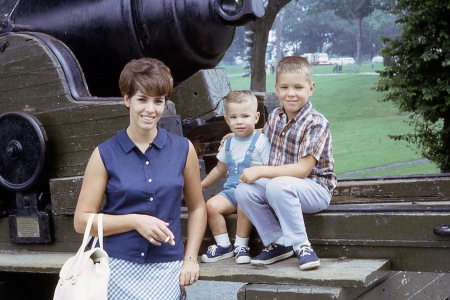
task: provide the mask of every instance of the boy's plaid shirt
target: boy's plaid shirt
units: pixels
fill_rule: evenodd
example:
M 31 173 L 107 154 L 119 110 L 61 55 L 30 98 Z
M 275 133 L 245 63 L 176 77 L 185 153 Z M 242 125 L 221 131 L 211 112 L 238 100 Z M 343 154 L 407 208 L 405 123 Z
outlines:
M 332 147 L 332 140 L 329 123 L 327 119 L 313 108 L 309 100 L 295 118 L 287 122 L 287 117 L 282 107 L 277 108 L 271 113 L 267 122 L 263 129 L 263 133 L 269 138 L 271 145 L 269 164 L 275 166 L 297 163 L 300 158 L 309 154 L 313 156 L 317 161 L 308 177 L 328 190 L 332 194 L 337 182 L 334 172 L 334 163 Z

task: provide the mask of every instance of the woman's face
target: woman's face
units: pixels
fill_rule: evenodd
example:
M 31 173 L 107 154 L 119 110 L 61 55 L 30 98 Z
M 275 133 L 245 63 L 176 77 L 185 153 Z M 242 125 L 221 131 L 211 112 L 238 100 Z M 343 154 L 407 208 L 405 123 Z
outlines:
M 145 130 L 151 130 L 156 129 L 157 124 L 163 113 L 165 108 L 165 96 L 149 96 L 142 93 L 139 90 L 135 95 L 130 98 L 127 96 L 125 96 L 125 105 L 129 108 L 130 112 L 130 125 L 134 128 Z

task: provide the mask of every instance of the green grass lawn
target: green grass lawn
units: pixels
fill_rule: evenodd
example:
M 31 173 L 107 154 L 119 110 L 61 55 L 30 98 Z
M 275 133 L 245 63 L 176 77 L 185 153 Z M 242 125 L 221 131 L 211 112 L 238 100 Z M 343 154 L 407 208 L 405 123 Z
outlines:
M 335 164 L 335 171 L 341 178 L 356 177 L 389 176 L 438 173 L 439 169 L 431 162 L 403 166 L 389 167 L 383 170 L 375 170 L 360 171 L 383 166 L 389 166 L 393 164 L 417 161 L 423 158 L 417 151 L 402 141 L 395 141 L 387 136 L 410 132 L 412 128 L 405 122 L 407 116 L 399 113 L 392 103 L 381 102 L 383 95 L 373 89 L 380 76 L 368 73 L 373 73 L 371 64 L 364 64 L 360 67 L 354 66 L 343 66 L 343 72 L 337 75 L 332 73 L 333 66 L 314 66 L 313 71 L 313 79 L 316 84 L 316 89 L 311 99 L 313 106 L 327 117 L 330 122 L 332 130 Z M 232 89 L 249 89 L 251 78 L 239 76 L 243 70 L 241 66 L 224 67 L 229 75 L 235 75 L 229 77 Z M 274 92 L 274 85 L 275 75 L 267 75 L 267 92 Z M 379 64 L 374 66 L 374 70 L 378 70 L 383 67 Z M 348 175 L 344 173 L 361 171 L 357 174 Z

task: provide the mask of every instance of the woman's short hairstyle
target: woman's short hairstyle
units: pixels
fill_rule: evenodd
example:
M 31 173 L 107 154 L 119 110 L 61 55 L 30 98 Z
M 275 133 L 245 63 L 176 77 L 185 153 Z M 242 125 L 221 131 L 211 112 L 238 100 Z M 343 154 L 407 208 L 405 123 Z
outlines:
M 119 82 L 119 86 L 122 96 L 133 97 L 138 91 L 149 96 L 165 96 L 166 98 L 170 98 L 173 88 L 173 79 L 169 68 L 162 62 L 153 58 L 143 58 L 129 61 L 123 69 L 120 75 Z

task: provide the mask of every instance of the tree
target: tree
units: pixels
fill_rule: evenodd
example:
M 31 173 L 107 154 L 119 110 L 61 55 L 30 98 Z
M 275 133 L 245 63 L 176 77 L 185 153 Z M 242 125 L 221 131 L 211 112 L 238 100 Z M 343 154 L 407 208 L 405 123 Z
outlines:
M 279 11 L 292 0 L 268 0 L 265 9 L 265 13 L 263 17 L 258 19 L 255 21 L 245 25 L 245 30 L 254 32 L 253 39 L 252 57 L 251 64 L 251 80 L 250 89 L 254 91 L 265 92 L 266 90 L 266 80 L 265 63 L 266 47 L 268 42 L 269 32 Z
M 396 37 L 400 34 L 401 30 L 400 26 L 395 22 L 396 17 L 392 14 L 384 10 L 376 9 L 369 17 L 365 18 L 363 24 L 363 28 L 369 28 L 365 32 L 363 43 L 363 56 L 368 54 L 370 59 L 374 56 L 378 54 L 382 47 L 385 46 L 381 41 L 381 37 L 386 38 L 390 38 L 392 39 Z
M 347 55 L 354 55 L 354 43 L 353 32 L 349 28 L 347 22 L 337 17 L 330 11 L 325 11 L 316 13 L 312 13 L 306 0 L 301 2 L 292 2 L 283 10 L 284 14 L 285 24 L 282 36 L 285 50 L 292 52 L 295 55 L 301 55 L 308 52 L 320 52 L 325 42 L 333 44 L 327 52 L 331 55 L 331 52 Z M 342 50 L 344 44 L 349 48 L 353 49 L 348 52 L 336 51 L 336 45 Z
M 363 19 L 371 14 L 375 9 L 375 0 L 321 0 L 317 1 L 315 9 L 318 11 L 331 10 L 339 17 L 346 20 L 355 20 L 357 25 L 356 42 L 356 63 L 361 66 L 362 42 L 362 23 Z
M 394 12 L 398 17 L 397 21 L 403 28 L 402 32 L 396 39 L 384 39 L 387 45 L 381 52 L 387 61 L 388 57 L 391 64 L 381 71 L 377 90 L 386 92 L 384 101 L 391 101 L 398 105 L 400 111 L 409 113 L 409 122 L 415 129 L 414 133 L 393 136 L 394 139 L 407 141 L 418 146 L 423 156 L 435 162 L 442 172 L 450 172 L 450 47 L 450 24 L 447 19 L 450 14 L 450 6 L 447 1 L 435 0 L 399 0 Z

